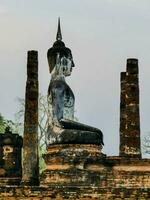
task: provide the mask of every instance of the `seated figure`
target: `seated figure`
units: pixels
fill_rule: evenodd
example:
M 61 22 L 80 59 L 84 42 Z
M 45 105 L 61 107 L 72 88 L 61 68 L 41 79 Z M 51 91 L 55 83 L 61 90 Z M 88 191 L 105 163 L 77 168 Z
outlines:
M 103 145 L 103 136 L 102 132 L 98 129 L 78 122 L 74 121 L 74 108 L 75 98 L 73 93 L 71 89 L 67 84 L 64 77 L 70 76 L 74 65 L 72 55 L 70 49 L 66 48 L 64 44 L 61 40 L 60 33 L 57 33 L 57 38 L 59 34 L 59 37 L 52 47 L 48 51 L 48 59 L 51 76 L 51 79 L 48 91 L 48 112 L 49 114 L 48 119 L 47 142 L 48 145 L 53 144 L 92 144 Z

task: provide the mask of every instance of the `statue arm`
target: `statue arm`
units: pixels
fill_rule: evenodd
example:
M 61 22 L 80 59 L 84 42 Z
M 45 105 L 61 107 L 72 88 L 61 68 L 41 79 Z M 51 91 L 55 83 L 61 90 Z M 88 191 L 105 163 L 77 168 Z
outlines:
M 54 87 L 51 92 L 52 98 L 52 106 L 53 120 L 55 125 L 60 126 L 61 126 L 60 121 L 63 117 L 64 109 L 64 87 L 62 86 L 57 85 L 59 86 Z

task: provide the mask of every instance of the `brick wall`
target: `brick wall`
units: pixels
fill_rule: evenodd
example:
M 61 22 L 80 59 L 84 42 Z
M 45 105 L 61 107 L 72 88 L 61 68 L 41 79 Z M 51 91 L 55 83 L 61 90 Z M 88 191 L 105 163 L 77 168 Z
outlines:
M 113 199 L 120 200 L 118 199 L 135 200 L 146 200 L 150 199 L 150 159 L 122 159 L 119 157 L 108 157 L 102 163 L 98 162 L 92 163 L 86 163 L 83 169 L 75 168 L 70 169 L 54 170 L 47 171 L 49 175 L 45 175 L 51 180 L 47 180 L 47 183 L 40 186 L 0 186 L 0 200 L 68 200 L 78 200 L 76 199 L 85 200 L 106 200 Z

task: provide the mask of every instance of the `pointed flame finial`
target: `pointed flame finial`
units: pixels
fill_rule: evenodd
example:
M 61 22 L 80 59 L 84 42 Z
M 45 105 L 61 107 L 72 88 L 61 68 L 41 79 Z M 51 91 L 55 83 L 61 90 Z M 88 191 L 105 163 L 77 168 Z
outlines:
M 60 23 L 60 16 L 58 19 L 58 27 L 57 31 L 56 40 L 62 40 L 62 37 Z

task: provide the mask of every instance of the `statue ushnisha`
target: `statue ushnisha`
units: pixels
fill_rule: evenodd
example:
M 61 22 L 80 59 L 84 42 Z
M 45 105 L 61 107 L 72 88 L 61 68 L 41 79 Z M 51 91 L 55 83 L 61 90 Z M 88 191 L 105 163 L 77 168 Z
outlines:
M 49 119 L 48 117 L 49 123 L 47 133 L 47 145 L 56 144 L 94 144 L 103 145 L 103 134 L 99 129 L 74 121 L 74 108 L 75 98 L 73 93 L 71 89 L 67 84 L 64 77 L 70 76 L 74 65 L 71 50 L 65 46 L 64 42 L 62 42 L 62 38 L 60 26 L 60 19 L 58 25 L 58 30 L 56 38 L 56 42 L 54 43 L 52 48 L 49 49 L 47 54 L 48 58 L 49 67 L 51 75 L 51 79 L 48 91 L 48 97 Z

